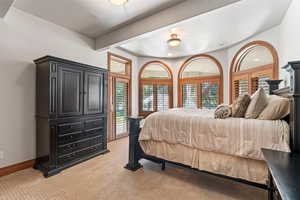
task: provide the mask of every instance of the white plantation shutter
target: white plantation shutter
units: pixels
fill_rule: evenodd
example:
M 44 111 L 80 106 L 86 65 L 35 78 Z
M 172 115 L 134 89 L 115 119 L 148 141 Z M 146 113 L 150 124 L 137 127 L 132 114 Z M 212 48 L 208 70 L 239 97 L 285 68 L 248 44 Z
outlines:
M 197 108 L 197 85 L 195 84 L 184 84 L 182 88 L 183 100 L 183 107 L 186 108 Z
M 115 96 L 116 100 L 115 105 L 115 113 L 116 120 L 115 118 L 116 128 L 116 135 L 126 133 L 128 132 L 128 124 L 127 120 L 128 110 L 128 93 L 127 95 L 128 87 L 128 83 L 122 82 L 116 82 L 116 87 Z
M 237 94 L 241 95 L 249 93 L 248 90 L 248 80 L 238 80 L 239 84 L 239 88 L 238 89 L 239 93 Z
M 161 111 L 168 110 L 169 108 L 169 93 L 168 89 L 169 91 L 168 85 L 157 85 L 157 111 Z

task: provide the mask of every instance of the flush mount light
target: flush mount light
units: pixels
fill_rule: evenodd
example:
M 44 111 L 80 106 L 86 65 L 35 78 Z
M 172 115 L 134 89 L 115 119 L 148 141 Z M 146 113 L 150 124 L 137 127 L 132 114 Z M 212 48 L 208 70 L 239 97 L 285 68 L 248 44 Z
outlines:
M 174 33 L 172 34 L 171 35 L 171 39 L 168 40 L 168 44 L 172 47 L 176 47 L 180 45 L 181 41 L 178 37 L 178 35 Z
M 128 1 L 128 0 L 110 0 L 111 3 L 115 5 L 122 6 L 120 5 L 124 5 L 129 2 Z

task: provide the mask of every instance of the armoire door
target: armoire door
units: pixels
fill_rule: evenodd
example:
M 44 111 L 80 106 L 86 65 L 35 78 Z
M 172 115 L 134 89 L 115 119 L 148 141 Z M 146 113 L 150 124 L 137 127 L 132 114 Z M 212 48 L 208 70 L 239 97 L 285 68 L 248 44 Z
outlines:
M 78 115 L 82 115 L 83 113 L 83 71 L 81 70 L 71 68 L 62 66 L 58 66 L 58 88 L 58 115 L 62 117 Z
M 104 89 L 103 91 L 104 85 L 104 77 L 103 73 L 97 72 L 85 72 L 85 88 L 84 113 L 87 114 L 100 114 L 104 113 L 103 107 L 104 99 Z

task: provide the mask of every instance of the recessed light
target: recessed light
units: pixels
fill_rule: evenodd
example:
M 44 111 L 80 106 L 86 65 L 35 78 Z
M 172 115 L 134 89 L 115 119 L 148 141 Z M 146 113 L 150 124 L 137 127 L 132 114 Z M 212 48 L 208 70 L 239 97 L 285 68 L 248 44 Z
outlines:
M 172 56 L 173 54 L 172 53 L 168 53 L 168 56 Z
M 111 3 L 118 6 L 124 5 L 129 2 L 128 1 L 128 0 L 110 0 Z
M 255 58 L 254 60 L 255 62 L 259 62 L 261 60 L 259 58 Z

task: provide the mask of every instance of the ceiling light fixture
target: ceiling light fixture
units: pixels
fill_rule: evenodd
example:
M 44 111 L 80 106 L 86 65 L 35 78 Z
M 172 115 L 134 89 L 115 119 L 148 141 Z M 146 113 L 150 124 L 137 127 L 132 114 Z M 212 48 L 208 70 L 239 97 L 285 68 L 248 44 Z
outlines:
M 128 1 L 128 0 L 110 0 L 111 3 L 118 6 L 124 5 L 129 2 Z
M 178 35 L 174 33 L 172 34 L 171 35 L 171 39 L 168 40 L 168 44 L 172 47 L 176 47 L 180 45 L 181 41 L 178 37 Z

